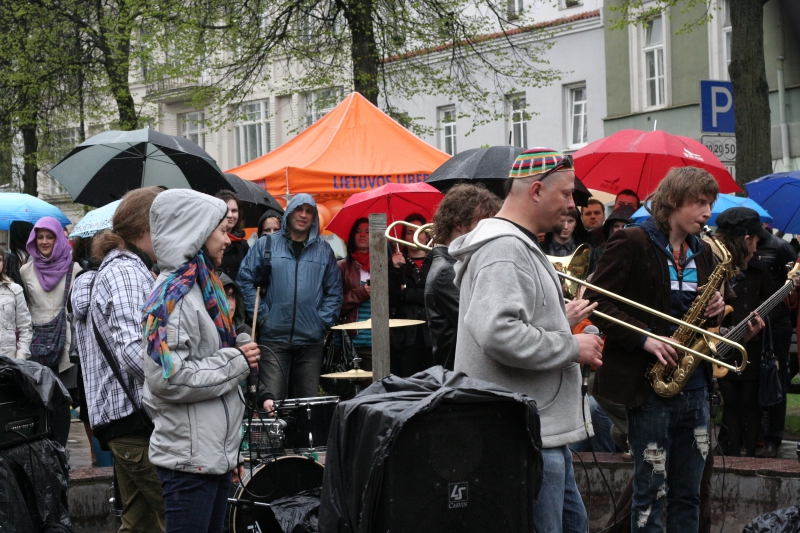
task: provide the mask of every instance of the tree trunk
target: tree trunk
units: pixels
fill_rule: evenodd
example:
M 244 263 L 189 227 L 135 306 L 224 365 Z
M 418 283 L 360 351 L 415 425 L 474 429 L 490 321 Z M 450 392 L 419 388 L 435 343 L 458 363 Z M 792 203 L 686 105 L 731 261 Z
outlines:
M 766 79 L 764 49 L 763 8 L 766 0 L 730 0 L 729 7 L 731 16 L 732 34 L 731 60 L 729 70 L 735 105 L 735 130 L 737 142 L 736 171 L 737 181 L 744 191 L 744 184 L 772 172 L 772 163 L 770 133 L 771 126 L 769 100 L 769 87 Z
M 347 5 L 345 13 L 351 33 L 351 52 L 353 67 L 354 90 L 358 92 L 377 107 L 379 93 L 378 78 L 379 60 L 373 26 L 373 0 L 351 0 Z
M 109 78 L 110 87 L 118 108 L 119 118 L 118 129 L 125 131 L 138 129 L 138 120 L 134 100 L 131 93 L 128 81 L 129 55 L 126 53 L 124 61 L 117 61 L 117 57 L 111 58 L 106 58 L 106 71 Z
M 32 196 L 38 197 L 38 138 L 36 128 L 36 116 L 30 122 L 20 127 L 20 131 L 23 139 L 23 192 Z

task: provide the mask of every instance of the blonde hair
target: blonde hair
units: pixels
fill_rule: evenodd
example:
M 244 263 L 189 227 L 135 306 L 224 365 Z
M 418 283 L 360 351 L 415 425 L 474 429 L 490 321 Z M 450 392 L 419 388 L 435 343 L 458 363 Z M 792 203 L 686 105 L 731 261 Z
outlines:
M 668 220 L 673 212 L 688 202 L 697 200 L 702 196 L 707 197 L 711 202 L 715 201 L 719 192 L 718 184 L 707 171 L 696 167 L 679 167 L 671 169 L 660 183 L 654 192 L 649 195 L 645 200 L 646 209 L 650 212 L 657 229 L 668 236 L 671 230 Z

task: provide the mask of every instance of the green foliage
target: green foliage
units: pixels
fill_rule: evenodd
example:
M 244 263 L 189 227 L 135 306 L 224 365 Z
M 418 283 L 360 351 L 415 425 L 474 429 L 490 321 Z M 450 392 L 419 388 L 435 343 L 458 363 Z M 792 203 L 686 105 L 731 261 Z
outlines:
M 707 0 L 618 0 L 609 5 L 610 11 L 617 13 L 618 18 L 609 19 L 608 24 L 613 29 L 620 29 L 632 24 L 640 24 L 664 12 L 671 19 L 671 12 L 675 9 L 679 9 L 681 13 L 686 13 L 700 9 L 701 15 L 695 19 L 687 22 L 682 27 L 677 29 L 676 34 L 686 33 L 704 25 L 711 21 L 720 8 Z

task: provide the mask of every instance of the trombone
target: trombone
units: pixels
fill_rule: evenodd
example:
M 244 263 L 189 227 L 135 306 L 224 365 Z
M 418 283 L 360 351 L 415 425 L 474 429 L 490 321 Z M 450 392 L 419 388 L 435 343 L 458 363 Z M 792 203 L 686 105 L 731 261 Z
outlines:
M 577 296 L 577 285 L 582 285 L 600 294 L 612 298 L 663 319 L 688 328 L 702 335 L 712 353 L 716 353 L 716 345 L 712 340 L 726 344 L 740 352 L 743 356 L 741 366 L 732 365 L 666 338 L 659 336 L 648 331 L 598 311 L 594 310 L 592 314 L 616 324 L 655 339 L 683 352 L 693 355 L 739 374 L 743 371 L 747 364 L 747 353 L 744 347 L 738 343 L 702 328 L 673 317 L 601 288 L 571 274 L 586 277 L 590 258 L 590 248 L 582 244 L 571 256 L 563 257 L 546 256 L 554 266 L 557 275 L 568 282 L 569 295 L 573 297 Z M 422 231 L 430 232 L 432 227 L 431 223 L 421 226 L 403 221 L 397 221 L 388 226 L 385 233 L 387 240 L 404 245 L 429 251 L 433 248 L 419 242 L 418 238 Z M 410 242 L 390 236 L 390 230 L 399 225 L 415 228 L 414 242 Z M 571 301 L 565 298 L 566 303 Z
M 431 251 L 433 248 L 419 241 L 419 237 L 422 232 L 425 232 L 429 237 L 429 242 L 431 236 L 430 234 L 433 228 L 433 224 L 429 223 L 422 225 L 422 226 L 401 220 L 393 223 L 388 226 L 385 232 L 385 238 L 389 241 L 409 247 L 420 249 L 427 251 Z M 395 237 L 391 235 L 392 230 L 398 226 L 403 226 L 415 229 L 415 232 L 413 236 L 413 242 L 409 242 Z
M 581 244 L 571 256 L 561 257 L 546 256 L 554 266 L 558 276 L 565 280 L 567 294 L 573 298 L 577 296 L 577 285 L 582 285 L 600 294 L 617 300 L 658 317 L 688 328 L 702 335 L 712 353 L 716 353 L 716 345 L 711 339 L 724 343 L 738 350 L 743 356 L 741 366 L 732 365 L 666 338 L 662 337 L 596 310 L 591 314 L 660 341 L 678 350 L 688 353 L 737 373 L 741 373 L 747 365 L 747 352 L 742 345 L 699 327 L 633 301 L 587 282 L 583 279 L 588 271 L 589 257 L 589 247 Z M 571 301 L 565 297 L 565 302 Z

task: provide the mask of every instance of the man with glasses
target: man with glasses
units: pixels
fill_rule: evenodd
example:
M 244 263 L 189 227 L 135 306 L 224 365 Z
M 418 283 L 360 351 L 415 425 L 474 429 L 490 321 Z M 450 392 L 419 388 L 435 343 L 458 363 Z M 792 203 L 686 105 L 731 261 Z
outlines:
M 506 184 L 507 197 L 496 217 L 482 220 L 473 231 L 454 240 L 448 251 L 457 260 L 455 284 L 460 288 L 457 343 L 454 368 L 472 377 L 492 382 L 532 397 L 539 407 L 544 464 L 542 489 L 534 509 L 535 528 L 541 533 L 586 531 L 586 512 L 575 482 L 568 444 L 587 438 L 584 420 L 591 421 L 587 402 L 581 398 L 581 364 L 601 365 L 602 342 L 598 336 L 571 333 L 571 327 L 588 316 L 593 308 L 584 299 L 565 306 L 559 278 L 537 243 L 536 233 L 553 231 L 575 205 L 572 196 L 576 182 L 570 158 L 546 147 L 526 150 L 516 159 Z

